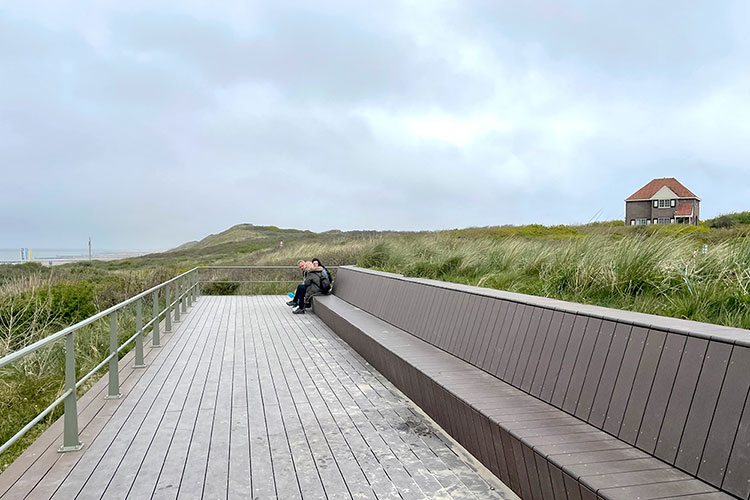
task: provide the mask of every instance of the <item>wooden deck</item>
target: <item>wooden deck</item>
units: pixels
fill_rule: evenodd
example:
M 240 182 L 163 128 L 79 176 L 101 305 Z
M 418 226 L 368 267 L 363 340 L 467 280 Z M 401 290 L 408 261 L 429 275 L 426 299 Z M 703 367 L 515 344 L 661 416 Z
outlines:
M 146 369 L 134 370 L 129 356 L 120 361 L 123 399 L 105 401 L 106 386 L 103 379 L 79 401 L 82 452 L 59 454 L 61 421 L 52 426 L 0 476 L 0 499 L 147 498 L 249 498 L 268 499 L 324 498 L 403 499 L 436 498 L 485 499 L 516 498 L 513 494 L 439 428 L 389 382 L 343 342 L 314 315 L 294 316 L 284 303 L 285 297 L 257 296 L 203 297 L 197 302 L 160 349 L 147 350 Z

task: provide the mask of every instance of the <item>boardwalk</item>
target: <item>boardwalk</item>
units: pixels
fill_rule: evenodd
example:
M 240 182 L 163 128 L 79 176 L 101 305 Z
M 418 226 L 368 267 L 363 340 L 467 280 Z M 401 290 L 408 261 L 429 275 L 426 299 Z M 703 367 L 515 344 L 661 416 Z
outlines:
M 147 369 L 133 370 L 127 358 L 121 361 L 122 399 L 103 401 L 106 386 L 101 381 L 80 400 L 82 453 L 58 454 L 60 421 L 50 428 L 0 478 L 0 499 L 178 498 L 381 499 L 455 498 L 468 499 L 514 498 L 512 494 L 416 408 L 413 404 L 313 315 L 292 316 L 282 297 L 257 296 L 221 297 L 203 296 L 168 338 L 164 347 L 147 351 Z

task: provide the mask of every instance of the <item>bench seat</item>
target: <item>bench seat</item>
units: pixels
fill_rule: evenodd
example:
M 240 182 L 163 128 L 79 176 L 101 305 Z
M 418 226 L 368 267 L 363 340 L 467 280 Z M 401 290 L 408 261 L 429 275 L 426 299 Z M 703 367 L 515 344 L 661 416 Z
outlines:
M 490 470 L 524 499 L 563 500 L 678 498 L 688 500 L 734 498 L 615 437 L 509 384 L 457 357 L 352 305 L 338 297 L 330 295 L 315 298 L 314 311 L 327 325 L 409 397 Z

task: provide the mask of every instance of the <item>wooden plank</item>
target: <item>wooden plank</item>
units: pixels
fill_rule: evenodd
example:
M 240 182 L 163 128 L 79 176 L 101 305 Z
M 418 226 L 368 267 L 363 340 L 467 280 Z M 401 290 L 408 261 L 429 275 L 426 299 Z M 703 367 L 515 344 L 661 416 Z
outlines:
M 491 327 L 491 335 L 485 351 L 484 360 L 480 363 L 483 370 L 490 373 L 494 373 L 493 368 L 495 365 L 495 359 L 501 356 L 499 352 L 502 348 L 504 337 L 502 332 L 505 319 L 509 309 L 511 308 L 511 303 L 504 300 L 498 300 L 498 303 L 496 304 L 497 312 L 494 323 Z
M 706 442 L 698 472 L 698 477 L 717 487 L 721 486 L 738 429 L 750 388 L 750 348 L 739 346 L 735 346 L 733 350 Z M 750 445 L 738 443 L 738 446 L 748 449 Z
M 128 449 L 142 418 L 156 402 L 161 393 L 160 389 L 164 386 L 172 369 L 180 358 L 182 353 L 188 344 L 184 342 L 176 342 L 164 357 L 160 356 L 161 363 L 154 363 L 146 369 L 147 373 L 138 388 L 133 390 L 132 397 L 124 397 L 114 411 L 112 417 L 102 431 L 86 450 L 54 494 L 52 498 L 69 498 L 81 492 L 91 490 L 94 497 L 102 496 L 102 489 L 106 487 L 116 470 L 123 453 Z M 188 314 L 179 325 L 178 330 L 186 332 L 195 316 Z M 157 409 L 161 406 L 163 399 L 158 404 Z M 194 332 L 190 337 L 194 337 L 198 334 Z
M 630 325 L 618 323 L 615 327 L 615 329 L 602 372 L 587 421 L 599 428 L 603 427 L 616 382 L 629 339 L 632 328 Z
M 602 320 L 595 318 L 590 318 L 586 324 L 584 335 L 575 363 L 565 396 L 563 404 L 563 409 L 571 414 L 575 413 L 583 387 L 592 357 L 602 324 Z
M 715 409 L 732 349 L 731 345 L 711 341 L 709 345 L 695 392 L 681 440 L 675 463 L 680 468 L 692 474 L 697 472 L 703 450 Z
M 704 360 L 708 346 L 708 341 L 704 339 L 692 338 L 687 340 L 674 384 L 664 416 L 663 422 L 668 424 L 662 424 L 654 454 L 669 463 L 674 463 L 678 450 L 679 444 Z
M 466 320 L 469 313 L 470 303 L 473 296 L 465 293 L 455 292 L 456 296 L 456 313 L 451 324 L 450 333 L 450 339 L 447 345 L 447 351 L 455 355 L 457 346 L 465 330 Z
M 477 324 L 477 331 L 476 340 L 473 344 L 467 359 L 474 366 L 479 366 L 484 357 L 484 353 L 483 349 L 486 345 L 491 334 L 490 325 L 490 321 L 495 311 L 493 306 L 496 300 L 483 296 L 481 309 L 482 313 Z
M 678 346 L 673 346 L 671 351 L 665 350 L 666 333 L 658 330 L 649 330 L 646 342 L 630 393 L 618 437 L 630 444 L 635 444 L 643 417 L 646 405 L 653 385 L 656 372 L 661 357 L 664 352 L 670 355 L 677 350 Z M 681 353 L 681 347 L 679 347 L 678 358 Z
M 564 352 L 560 368 L 554 390 L 550 402 L 555 406 L 562 408 L 576 362 L 581 346 L 586 328 L 589 318 L 585 316 L 576 316 L 571 330 L 569 339 Z
M 535 307 L 532 312 L 528 327 L 526 331 L 525 337 L 518 359 L 517 363 L 512 376 L 512 384 L 517 387 L 520 387 L 528 368 L 532 350 L 536 341 L 537 336 L 542 336 L 545 332 L 539 332 L 539 327 L 542 316 L 545 310 L 541 308 Z
M 536 397 L 540 397 L 549 367 L 551 359 L 553 355 L 558 334 L 565 314 L 559 311 L 554 311 L 550 323 L 547 334 L 544 341 L 540 355 L 538 366 L 533 376 L 530 393 Z
M 536 327 L 537 331 L 529 356 L 528 362 L 525 368 L 522 380 L 520 385 L 521 389 L 528 392 L 531 388 L 535 374 L 539 365 L 541 355 L 549 330 L 554 312 L 549 309 L 544 309 Z
M 473 355 L 482 340 L 481 336 L 483 332 L 482 328 L 483 324 L 484 315 L 490 300 L 486 297 L 476 296 L 476 308 L 470 321 L 464 341 L 459 352 L 461 358 L 468 362 L 472 363 Z
M 177 492 L 177 498 L 188 498 L 197 491 L 201 491 L 205 488 L 207 477 L 206 471 L 208 466 L 214 415 L 217 409 L 217 400 L 222 373 L 222 367 L 225 356 L 227 340 L 226 329 L 229 311 L 232 305 L 231 301 L 227 301 L 227 305 L 222 312 L 218 324 L 218 344 L 210 360 L 210 366 L 200 399 L 198 411 L 193 426 L 191 438 L 179 488 Z
M 416 335 L 420 338 L 430 343 L 434 343 L 431 333 L 432 333 L 428 328 L 428 324 L 432 321 L 437 311 L 436 296 L 437 298 L 437 289 L 434 287 L 426 287 L 423 306 L 423 310 L 421 314 L 419 325 Z
M 437 308 L 432 314 L 429 322 L 428 323 L 428 328 L 430 332 L 430 343 L 439 347 L 441 341 L 442 325 L 438 320 L 445 314 L 445 310 L 447 298 L 447 292 L 440 288 L 435 287 L 435 296 L 434 300 L 436 304 Z
M 568 343 L 575 319 L 575 315 L 568 313 L 563 313 L 562 321 L 553 345 L 550 359 L 548 363 L 542 388 L 538 396 L 543 401 L 551 403 L 563 359 Z
M 690 480 L 661 482 L 643 485 L 615 488 L 609 488 L 601 490 L 598 494 L 614 500 L 630 500 L 637 498 L 642 500 L 681 497 L 691 494 L 704 493 L 708 493 L 716 491 L 705 483 L 701 481 L 693 479 Z
M 481 308 L 483 305 L 482 297 L 477 295 L 467 294 L 469 299 L 468 312 L 462 333 L 457 345 L 455 353 L 460 359 L 467 360 L 468 356 L 467 353 L 477 340 L 477 324 L 481 317 Z
M 726 475 L 721 488 L 741 498 L 750 498 L 750 453 L 748 453 L 748 447 L 750 444 L 750 397 L 746 402 L 738 428 L 731 454 L 728 462 Z
M 441 319 L 440 317 L 441 335 L 441 340 L 439 347 L 449 352 L 450 352 L 450 346 L 453 340 L 453 335 L 455 327 L 460 311 L 461 300 L 463 296 L 454 291 L 449 290 L 445 290 L 446 298 L 446 306 L 445 313 Z
M 520 337 L 522 341 L 523 333 L 520 330 L 525 318 L 528 319 L 527 315 L 530 314 L 531 306 L 524 304 L 517 304 L 515 313 L 509 327 L 507 340 L 497 369 L 494 374 L 503 381 L 507 380 L 507 372 L 513 360 L 513 353 Z
M 606 417 L 602 429 L 615 435 L 619 433 L 629 397 L 637 371 L 643 349 L 646 343 L 647 331 L 645 328 L 637 327 L 633 327 L 631 331 L 619 370 L 606 413 Z
M 503 378 L 507 383 L 511 384 L 524 346 L 528 341 L 528 332 L 531 319 L 536 308 L 532 306 L 527 306 L 522 315 L 512 350 L 508 361 L 508 365 Z
M 512 344 L 510 337 L 512 326 L 518 314 L 519 319 L 522 311 L 517 303 L 513 302 L 506 302 L 507 306 L 502 322 L 497 330 L 498 334 L 498 339 L 494 350 L 491 364 L 489 368 L 489 372 L 497 377 L 500 372 L 502 361 L 506 349 L 510 349 L 509 344 Z
M 196 341 L 187 343 L 192 352 L 183 351 L 166 383 L 159 388 L 160 393 L 169 398 L 164 406 L 152 406 L 145 418 L 133 442 L 123 454 L 116 471 L 103 494 L 108 498 L 142 498 L 152 495 L 171 437 L 171 432 L 175 427 L 179 411 L 170 411 L 170 408 L 177 409 L 183 404 L 195 367 L 199 363 L 207 342 L 198 333 Z M 211 316 L 213 306 L 195 327 L 196 332 L 201 332 Z M 95 493 L 87 488 L 87 493 Z M 194 315 L 199 311 L 193 311 Z
M 664 347 L 645 410 L 636 443 L 637 447 L 652 454 L 655 450 L 659 433 L 663 422 L 664 416 L 674 385 L 675 380 L 683 355 L 687 337 L 675 334 L 668 334 Z
M 575 412 L 575 415 L 584 420 L 588 421 L 591 411 L 596 393 L 600 383 L 602 374 L 615 331 L 616 323 L 611 321 L 603 321 L 601 325 L 591 357 L 590 363 L 586 373 L 581 392 Z

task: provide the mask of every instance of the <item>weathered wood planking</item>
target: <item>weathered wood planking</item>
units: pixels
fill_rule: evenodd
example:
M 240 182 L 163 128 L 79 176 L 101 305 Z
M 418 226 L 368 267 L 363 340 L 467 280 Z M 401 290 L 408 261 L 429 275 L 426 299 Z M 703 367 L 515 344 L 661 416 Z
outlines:
M 512 493 L 475 461 L 378 372 L 335 335 L 315 315 L 293 316 L 281 297 L 256 296 L 224 297 L 203 296 L 165 339 L 165 347 L 146 351 L 147 369 L 132 370 L 130 356 L 120 361 L 123 398 L 105 402 L 106 380 L 100 382 L 80 400 L 82 453 L 57 454 L 62 426 L 55 422 L 0 478 L 0 500 L 23 498 L 160 498 L 348 498 L 376 499 L 393 498 L 512 498 Z

